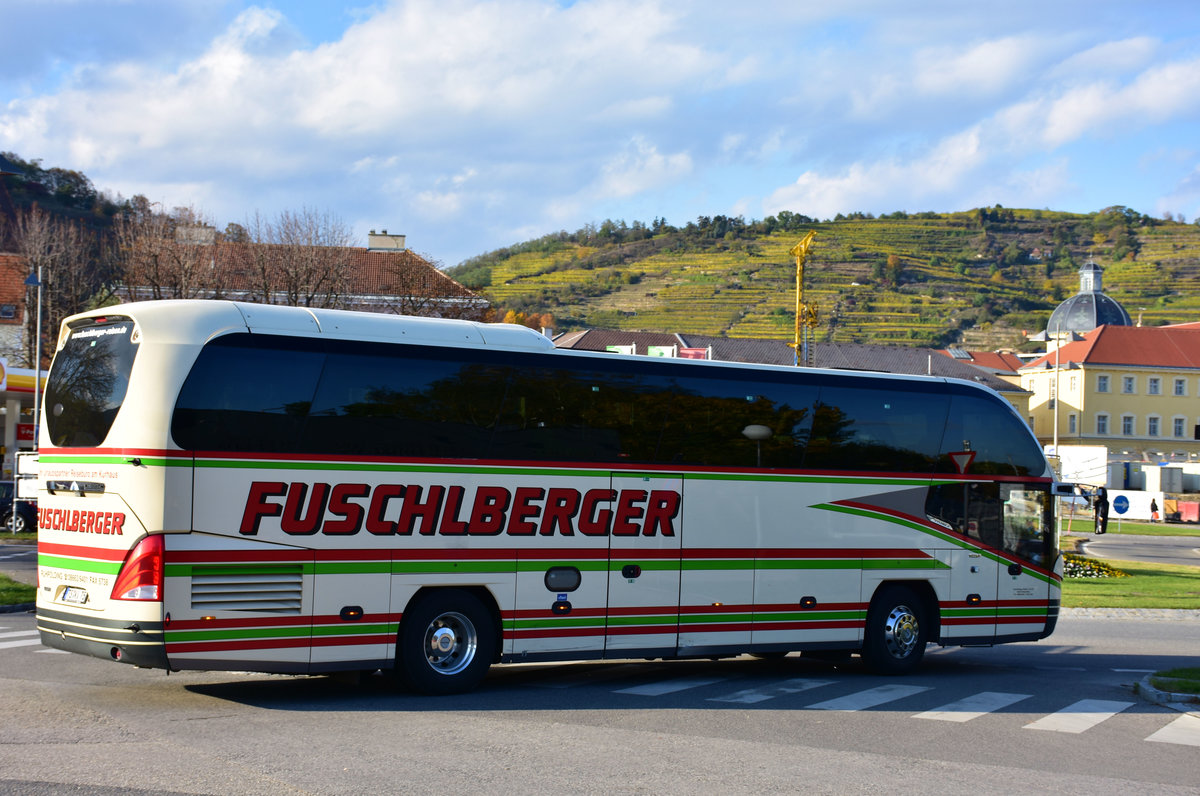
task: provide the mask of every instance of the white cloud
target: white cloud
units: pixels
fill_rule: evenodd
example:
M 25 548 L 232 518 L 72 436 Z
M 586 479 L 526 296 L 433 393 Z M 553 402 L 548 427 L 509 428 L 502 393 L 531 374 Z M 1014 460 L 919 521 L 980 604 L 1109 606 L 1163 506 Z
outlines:
M 1051 71 L 1050 76 L 1068 79 L 1074 79 L 1081 75 L 1092 76 L 1100 75 L 1113 76 L 1144 68 L 1152 59 L 1161 46 L 1161 42 L 1157 38 L 1146 36 L 1139 36 L 1116 41 L 1102 42 L 1077 53 L 1070 55 Z
M 917 53 L 914 59 L 915 74 L 912 82 L 919 93 L 937 96 L 950 95 L 974 96 L 995 94 L 1008 88 L 1025 78 L 1037 62 L 1046 44 L 1037 36 L 1010 36 L 980 43 L 965 49 L 946 47 L 925 48 Z
M 1200 110 L 1200 59 L 1158 65 L 1141 73 L 1123 86 L 1110 81 L 1096 82 L 1070 89 L 1057 98 L 1047 102 L 1043 140 L 1051 146 L 1059 146 L 1077 139 L 1088 133 L 1104 136 L 1118 135 L 1128 128 L 1138 128 L 1175 118 L 1193 116 Z
M 593 189 L 595 197 L 600 199 L 628 197 L 675 182 L 692 171 L 693 165 L 691 157 L 686 153 L 663 154 L 653 145 L 641 137 L 635 137 L 627 148 L 613 157 L 602 166 L 600 176 Z
M 872 162 L 855 162 L 833 175 L 823 175 L 813 171 L 804 172 L 793 184 L 776 189 L 764 200 L 764 212 L 772 214 L 786 210 L 822 217 L 834 217 L 838 212 L 870 211 L 883 207 L 916 209 L 918 203 L 934 200 L 943 200 L 954 191 L 961 188 L 984 162 L 979 130 L 971 129 L 944 139 L 922 157 L 909 161 L 889 159 Z

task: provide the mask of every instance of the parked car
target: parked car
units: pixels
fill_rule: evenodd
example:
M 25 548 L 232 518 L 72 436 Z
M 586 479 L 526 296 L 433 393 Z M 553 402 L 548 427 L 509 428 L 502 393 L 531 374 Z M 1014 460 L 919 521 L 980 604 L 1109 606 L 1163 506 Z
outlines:
M 37 506 L 36 501 L 18 500 L 14 511 L 13 489 L 15 485 L 10 481 L 0 481 L 0 517 L 5 531 L 18 533 L 37 530 Z

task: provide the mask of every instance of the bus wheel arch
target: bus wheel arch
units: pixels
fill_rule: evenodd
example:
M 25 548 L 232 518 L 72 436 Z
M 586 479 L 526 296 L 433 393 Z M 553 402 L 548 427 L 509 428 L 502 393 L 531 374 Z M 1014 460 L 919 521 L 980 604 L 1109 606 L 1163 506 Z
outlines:
M 880 584 L 872 598 L 868 611 L 861 654 L 865 662 L 878 673 L 888 675 L 909 674 L 920 665 L 927 644 L 938 637 L 938 604 L 932 588 L 925 582 L 887 582 Z
M 420 693 L 440 695 L 462 693 L 473 689 L 481 682 L 492 662 L 498 658 L 500 643 L 500 626 L 494 602 L 484 589 L 482 598 L 478 590 L 466 588 L 431 588 L 418 591 L 410 601 L 401 619 L 396 648 L 396 672 L 400 680 L 413 690 Z

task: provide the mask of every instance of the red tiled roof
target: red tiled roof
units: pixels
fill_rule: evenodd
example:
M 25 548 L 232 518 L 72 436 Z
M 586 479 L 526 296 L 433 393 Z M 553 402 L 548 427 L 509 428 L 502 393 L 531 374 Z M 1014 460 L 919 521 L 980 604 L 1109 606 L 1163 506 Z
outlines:
M 393 295 L 402 294 L 477 299 L 478 295 L 446 275 L 426 259 L 409 250 L 393 251 L 378 251 L 356 248 L 329 248 L 321 253 L 332 258 L 345 258 L 345 292 L 360 295 Z M 215 248 L 215 268 L 221 272 L 226 281 L 221 287 L 226 290 L 234 291 L 251 289 L 253 268 L 252 254 L 271 244 L 223 244 Z
M 965 363 L 997 373 L 1008 373 L 1015 374 L 1025 363 L 1014 354 L 1001 352 L 973 351 L 966 351 L 970 358 L 957 360 Z M 948 357 L 954 358 L 949 350 L 939 350 L 940 353 Z
M 1056 360 L 1060 363 L 1075 362 L 1092 365 L 1131 365 L 1154 368 L 1200 368 L 1200 326 L 1187 324 L 1177 326 L 1149 327 L 1101 326 L 1085 334 L 1082 340 L 1063 345 L 1056 353 L 1052 352 L 1026 365 L 1026 369 L 1052 365 Z

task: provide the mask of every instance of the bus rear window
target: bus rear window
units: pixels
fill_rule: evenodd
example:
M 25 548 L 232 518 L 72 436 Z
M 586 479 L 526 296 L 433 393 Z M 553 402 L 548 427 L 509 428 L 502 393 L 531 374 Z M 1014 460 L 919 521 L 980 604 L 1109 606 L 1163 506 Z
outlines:
M 53 445 L 63 447 L 96 447 L 104 441 L 126 396 L 130 374 L 138 347 L 138 336 L 135 325 L 130 318 L 109 316 L 98 320 L 88 320 L 71 327 L 68 339 L 53 360 L 45 392 L 45 409 L 47 428 Z

